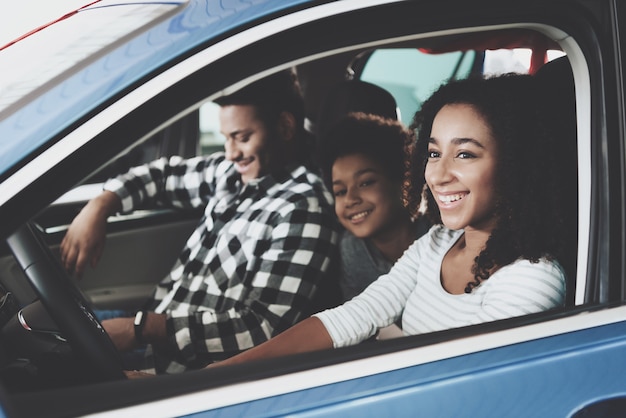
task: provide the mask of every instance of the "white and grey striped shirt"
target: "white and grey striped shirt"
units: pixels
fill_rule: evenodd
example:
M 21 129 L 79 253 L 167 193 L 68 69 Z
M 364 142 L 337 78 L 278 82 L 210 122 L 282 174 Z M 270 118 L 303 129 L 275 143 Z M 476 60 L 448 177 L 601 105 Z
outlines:
M 498 270 L 470 294 L 450 294 L 441 285 L 440 274 L 443 257 L 464 232 L 450 230 L 441 225 L 436 225 L 424 236 L 411 245 L 390 271 L 374 282 L 362 293 L 339 307 L 316 314 L 328 331 L 336 347 L 352 345 L 360 342 L 375 334 L 378 329 L 391 324 L 401 317 L 405 335 L 412 335 L 459 327 L 543 311 L 564 305 L 565 297 L 565 274 L 558 262 L 543 259 L 536 263 L 521 259 Z

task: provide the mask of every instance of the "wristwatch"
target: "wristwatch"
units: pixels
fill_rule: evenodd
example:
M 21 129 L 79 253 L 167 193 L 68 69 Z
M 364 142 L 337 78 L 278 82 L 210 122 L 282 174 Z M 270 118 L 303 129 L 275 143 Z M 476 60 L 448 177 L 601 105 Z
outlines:
M 144 344 L 143 335 L 143 330 L 147 317 L 147 311 L 141 310 L 136 313 L 134 320 L 134 331 L 136 340 L 140 344 Z

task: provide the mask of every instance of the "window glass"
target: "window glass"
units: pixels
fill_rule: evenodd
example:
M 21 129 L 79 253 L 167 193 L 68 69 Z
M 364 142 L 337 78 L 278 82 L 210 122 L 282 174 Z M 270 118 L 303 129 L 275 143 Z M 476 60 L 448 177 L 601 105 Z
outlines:
M 204 155 L 210 154 L 214 152 L 223 150 L 225 140 L 224 136 L 220 132 L 218 115 L 219 111 L 219 106 L 212 102 L 207 102 L 200 107 L 200 118 L 199 122 L 200 126 L 200 153 Z
M 532 50 L 528 48 L 516 48 L 514 49 L 505 49 L 489 50 L 485 51 L 484 70 L 484 75 L 494 75 L 512 72 L 526 73 L 530 70 Z M 548 61 L 565 55 L 564 51 L 548 50 L 547 55 Z
M 381 49 L 374 51 L 368 59 L 361 74 L 360 79 L 379 85 L 389 91 L 394 97 L 398 105 L 402 122 L 409 125 L 415 112 L 419 108 L 422 102 L 441 84 L 451 79 L 458 79 L 467 78 L 475 67 L 486 75 L 494 75 L 509 72 L 528 73 L 530 66 L 532 50 L 528 48 L 502 49 L 479 51 L 460 51 L 432 54 L 423 52 L 415 48 L 399 48 L 395 49 Z M 563 51 L 553 50 L 548 50 L 547 55 L 548 61 L 564 55 Z M 483 58 L 483 62 L 475 62 Z
M 400 49 L 381 49 L 374 51 L 368 60 L 361 75 L 361 79 L 378 85 L 389 91 L 395 98 L 398 105 L 402 122 L 408 125 L 416 111 L 424 100 L 442 83 L 453 78 L 466 78 L 470 73 L 477 55 L 475 51 L 434 54 L 427 54 L 413 48 L 402 48 Z

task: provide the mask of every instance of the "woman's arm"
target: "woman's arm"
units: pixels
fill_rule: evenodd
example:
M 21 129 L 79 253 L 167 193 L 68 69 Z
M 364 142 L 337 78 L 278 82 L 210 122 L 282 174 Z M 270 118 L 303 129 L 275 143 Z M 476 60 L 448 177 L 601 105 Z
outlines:
M 283 356 L 332 348 L 333 344 L 329 334 L 320 320 L 315 317 L 309 317 L 278 335 L 265 342 L 246 351 L 222 361 L 210 364 L 205 368 L 211 368 L 238 364 L 258 360 L 268 359 Z M 153 374 L 136 371 L 125 371 L 127 378 L 132 379 L 148 377 L 153 377 Z
M 287 355 L 327 349 L 333 347 L 332 341 L 322 322 L 317 317 L 311 317 L 306 319 L 266 342 L 261 344 L 242 353 L 220 362 L 214 363 L 208 366 L 209 367 L 238 364 L 256 360 L 273 358 Z

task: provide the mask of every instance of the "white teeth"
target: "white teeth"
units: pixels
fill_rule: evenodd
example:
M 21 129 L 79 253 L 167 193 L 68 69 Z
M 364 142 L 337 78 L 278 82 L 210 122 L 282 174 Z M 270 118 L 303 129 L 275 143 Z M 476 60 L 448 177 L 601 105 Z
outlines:
M 365 212 L 361 212 L 354 215 L 350 216 L 350 220 L 354 221 L 359 220 L 365 217 L 370 212 L 368 211 L 363 211 Z
M 449 195 L 439 195 L 439 200 L 443 203 L 451 203 L 462 199 L 465 195 L 466 194 L 460 193 L 459 194 Z

